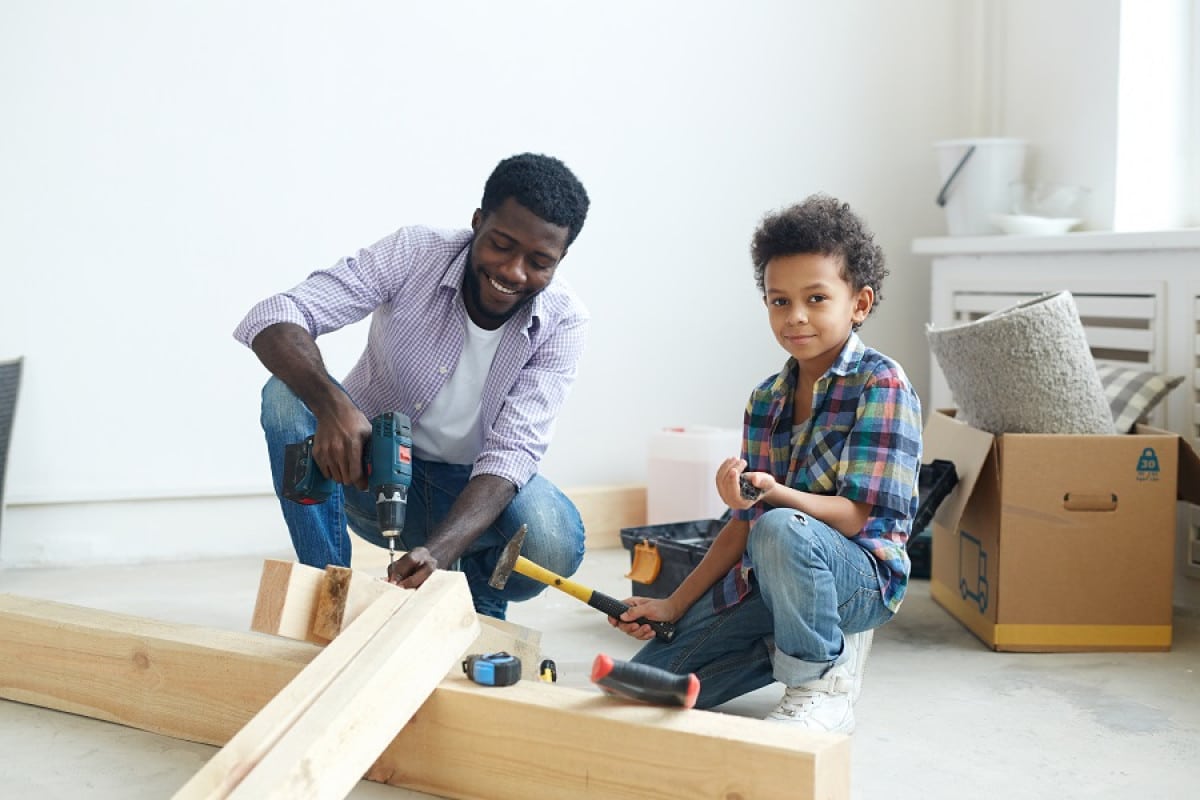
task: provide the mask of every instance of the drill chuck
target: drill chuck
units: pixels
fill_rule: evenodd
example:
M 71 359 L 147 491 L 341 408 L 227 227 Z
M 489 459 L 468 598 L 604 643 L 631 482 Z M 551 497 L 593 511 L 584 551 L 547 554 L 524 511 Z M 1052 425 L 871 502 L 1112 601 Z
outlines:
M 406 516 L 407 498 L 408 487 L 400 485 L 389 485 L 375 488 L 377 518 L 379 523 L 381 535 L 386 538 L 393 538 L 400 535 L 403 530 Z

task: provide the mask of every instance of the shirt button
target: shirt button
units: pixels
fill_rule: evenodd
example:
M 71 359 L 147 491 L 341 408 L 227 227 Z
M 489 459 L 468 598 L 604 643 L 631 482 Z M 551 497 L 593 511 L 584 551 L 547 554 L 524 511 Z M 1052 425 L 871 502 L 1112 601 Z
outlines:
M 416 410 L 421 410 L 423 407 L 424 403 L 422 402 L 416 402 L 415 405 Z
M 440 374 L 446 374 L 448 371 L 447 367 L 443 366 L 440 366 L 438 370 Z

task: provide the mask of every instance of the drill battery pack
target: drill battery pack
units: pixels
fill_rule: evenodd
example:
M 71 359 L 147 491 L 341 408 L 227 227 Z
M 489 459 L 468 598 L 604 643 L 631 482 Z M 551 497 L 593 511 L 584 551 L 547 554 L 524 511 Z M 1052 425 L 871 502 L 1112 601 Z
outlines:
M 310 436 L 303 441 L 285 446 L 283 464 L 283 481 L 282 490 L 284 497 L 295 502 L 307 505 L 319 504 L 328 499 L 334 490 L 334 481 L 322 473 L 312 458 L 312 450 L 314 437 Z

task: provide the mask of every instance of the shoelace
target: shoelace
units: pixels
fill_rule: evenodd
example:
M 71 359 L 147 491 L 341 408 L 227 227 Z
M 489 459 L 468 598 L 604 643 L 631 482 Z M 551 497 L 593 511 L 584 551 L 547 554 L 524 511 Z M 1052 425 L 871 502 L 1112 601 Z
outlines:
M 811 710 L 816 704 L 818 697 L 824 697 L 827 693 L 810 689 L 798 688 L 787 688 L 778 710 L 779 712 L 792 716 Z

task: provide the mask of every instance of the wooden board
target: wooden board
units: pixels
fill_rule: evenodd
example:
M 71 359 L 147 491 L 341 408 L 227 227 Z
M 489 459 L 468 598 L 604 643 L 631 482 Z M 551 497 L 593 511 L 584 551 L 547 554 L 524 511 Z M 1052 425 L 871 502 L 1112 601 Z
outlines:
M 325 571 L 291 561 L 267 560 L 264 564 L 251 626 L 254 631 L 319 643 L 329 640 L 311 630 L 321 620 L 326 621 L 322 633 L 332 638 L 337 631 L 330 621 L 339 614 L 344 624 L 350 623 L 375 599 L 388 593 L 407 591 L 362 571 L 329 566 Z M 508 622 L 480 616 L 480 635 L 464 650 L 464 654 L 505 651 L 521 659 L 523 678 L 536 680 L 541 657 L 539 631 Z M 331 569 L 337 585 L 345 584 L 345 590 L 329 588 Z M 270 614 L 257 613 L 260 608 L 272 609 Z M 334 601 L 334 595 L 340 596 L 341 608 Z M 317 611 L 323 601 L 325 605 L 324 613 Z
M 525 680 L 512 687 L 481 687 L 451 672 L 368 771 L 369 778 L 448 797 L 531 800 L 577 797 L 592 800 L 727 800 L 734 798 L 849 798 L 850 739 L 844 735 L 808 733 L 757 720 L 703 711 L 659 708 L 623 702 L 596 692 Z M 237 633 L 163 622 L 0 594 L 0 696 L 211 744 L 224 744 L 322 650 L 316 645 L 253 633 Z
M 176 800 L 203 798 L 269 798 L 344 797 L 434 689 L 466 645 L 476 637 L 478 625 L 465 579 L 460 573 L 437 572 L 416 591 L 399 590 L 381 595 L 325 648 L 175 795 Z
M 621 528 L 642 526 L 646 524 L 647 505 L 647 490 L 644 484 L 576 488 L 563 491 L 576 506 L 584 523 L 586 548 L 593 549 L 621 547 L 620 532 Z

